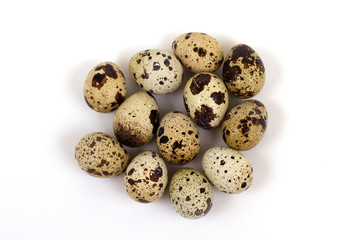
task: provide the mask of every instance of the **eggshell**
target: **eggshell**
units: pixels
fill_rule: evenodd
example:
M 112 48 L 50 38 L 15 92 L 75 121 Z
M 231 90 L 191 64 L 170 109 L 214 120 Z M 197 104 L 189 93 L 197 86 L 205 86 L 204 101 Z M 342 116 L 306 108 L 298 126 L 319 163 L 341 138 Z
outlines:
M 173 164 L 182 165 L 188 163 L 194 159 L 200 149 L 200 135 L 196 125 L 191 118 L 184 114 L 180 112 L 170 112 L 164 116 L 160 123 L 157 133 L 157 146 L 162 157 L 167 161 Z
M 167 94 L 173 92 L 181 85 L 183 74 L 183 68 L 179 60 L 172 54 L 166 51 L 157 49 L 153 49 L 149 50 L 145 50 L 135 54 L 131 59 L 129 63 L 129 70 L 132 76 L 136 82 L 140 87 L 146 91 L 156 94 Z
M 247 100 L 232 108 L 228 114 L 226 115 L 222 124 L 222 135 L 224 140 L 228 146 L 234 149 L 239 150 L 248 150 L 256 146 L 262 139 L 265 133 L 267 125 L 267 112 L 265 107 L 260 101 L 256 100 Z
M 78 163 L 82 170 L 91 175 L 97 177 L 111 177 L 116 176 L 120 174 L 125 170 L 128 165 L 129 161 L 129 155 L 126 150 L 115 138 L 107 134 L 99 132 L 95 132 L 86 135 L 79 141 L 75 149 L 75 157 Z
M 156 152 L 152 151 L 147 151 L 142 153 L 141 153 L 134 158 L 129 165 L 125 173 L 125 187 L 128 194 L 131 198 L 135 200 L 143 203 L 147 203 L 155 201 L 160 198 L 163 194 L 165 190 L 168 180 L 168 173 L 166 165 L 162 158 Z
M 100 112 L 106 113 L 116 109 L 125 99 L 126 94 L 127 90 L 125 78 L 122 72 L 118 66 L 114 63 L 110 62 L 104 62 L 99 64 L 92 69 L 88 75 L 84 84 L 83 92 L 85 100 L 89 107 L 94 110 Z
M 175 172 L 171 180 L 169 189 L 170 199 L 173 207 L 177 213 L 186 218 L 191 219 L 195 219 L 200 218 L 206 215 L 210 210 L 213 204 L 213 191 L 209 181 L 208 181 L 206 177 L 196 170 L 191 168 L 181 168 Z
M 191 32 L 189 33 L 185 33 L 177 37 L 172 44 L 172 48 L 174 53 L 180 60 L 183 65 L 189 70 L 195 73 L 204 72 L 213 72 L 218 69 L 221 65 L 223 61 L 224 56 L 222 48 L 216 39 L 204 33 Z
M 253 178 L 253 170 L 251 164 L 247 158 L 240 152 L 230 148 L 226 147 L 215 147 L 207 150 L 203 157 L 202 164 L 203 169 L 206 175 L 215 188 L 226 193 L 237 194 L 235 193 L 240 193 L 248 189 L 252 182 Z
M 220 125 L 226 113 L 228 106 L 228 92 L 226 87 L 224 83 L 217 75 L 210 73 L 198 73 L 188 80 L 188 81 L 184 88 L 184 101 L 185 107 L 187 111 L 190 116 L 197 124 L 199 126 L 205 129 L 212 129 Z
M 138 147 L 143 145 L 149 142 L 154 137 L 158 127 L 159 123 L 159 113 L 158 106 L 156 100 L 150 93 L 143 92 L 139 92 L 134 94 L 124 101 L 116 111 L 114 116 L 113 125 L 114 133 L 117 139 L 123 144 L 130 147 Z
M 260 92 L 264 85 L 265 81 L 265 68 L 263 63 L 259 55 L 250 47 L 244 44 L 238 44 L 231 49 L 228 54 L 225 60 L 223 68 L 223 78 L 225 83 L 227 87 L 231 93 L 240 98 L 250 98 L 254 96 Z

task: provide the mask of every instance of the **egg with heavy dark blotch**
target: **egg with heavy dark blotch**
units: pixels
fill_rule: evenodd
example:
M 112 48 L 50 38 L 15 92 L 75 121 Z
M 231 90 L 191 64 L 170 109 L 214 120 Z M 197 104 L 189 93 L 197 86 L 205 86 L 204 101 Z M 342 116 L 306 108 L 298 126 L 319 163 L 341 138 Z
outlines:
M 226 113 L 228 106 L 228 92 L 226 87 L 224 83 L 217 75 L 211 73 L 207 73 L 199 73 L 190 78 L 184 88 L 184 101 L 185 107 L 187 111 L 190 116 L 197 124 L 199 126 L 205 129 L 212 129 L 218 126 L 222 121 Z
M 259 55 L 250 46 L 243 44 L 238 44 L 231 49 L 225 59 L 223 67 L 223 78 L 226 85 L 230 92 L 236 96 L 240 98 L 250 98 L 254 96 L 260 92 L 264 85 L 265 79 L 265 68 L 263 63 Z
M 267 121 L 268 117 L 266 108 L 265 108 L 264 104 L 257 100 L 246 100 L 231 109 L 227 115 L 226 115 L 222 124 L 222 135 L 224 140 L 228 146 L 234 149 L 239 150 L 248 150 L 254 147 L 263 139 L 267 126 Z

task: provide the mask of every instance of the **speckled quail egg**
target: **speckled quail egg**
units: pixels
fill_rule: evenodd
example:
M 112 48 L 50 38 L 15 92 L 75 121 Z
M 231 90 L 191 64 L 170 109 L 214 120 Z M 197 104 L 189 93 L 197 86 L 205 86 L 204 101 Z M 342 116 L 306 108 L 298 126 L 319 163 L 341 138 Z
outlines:
M 180 112 L 170 112 L 163 117 L 160 123 L 157 133 L 157 146 L 161 156 L 167 161 L 173 164 L 182 165 L 188 163 L 194 159 L 200 149 L 200 135 L 196 125 L 191 118 L 184 114 Z
M 248 159 L 240 152 L 230 148 L 226 147 L 215 147 L 207 150 L 203 157 L 202 164 L 203 169 L 207 177 L 214 186 L 217 189 L 226 193 L 232 193 L 230 194 L 240 193 L 248 189 L 252 182 L 253 178 L 253 170 L 251 165 Z
M 156 152 L 152 151 L 146 151 L 141 153 L 134 158 L 129 165 L 125 173 L 125 187 L 128 194 L 131 198 L 137 201 L 144 203 L 152 202 L 160 198 L 163 194 L 165 190 L 168 180 L 168 173 L 166 165 L 163 159 Z
M 190 116 L 197 124 L 199 126 L 205 129 L 211 129 L 216 127 L 220 124 L 224 117 L 226 113 L 228 106 L 228 92 L 226 87 L 224 83 L 217 75 L 210 73 L 198 73 L 188 80 L 188 81 L 184 88 L 184 101 L 185 107 L 187 111 Z
M 183 74 L 183 68 L 179 60 L 172 54 L 163 50 L 153 49 L 139 52 L 132 57 L 129 63 L 129 70 L 132 76 L 136 82 L 140 87 L 146 91 L 156 94 L 165 94 L 173 92 L 181 85 Z
M 260 101 L 256 100 L 247 100 L 232 108 L 227 115 L 226 115 L 222 124 L 222 135 L 224 140 L 228 146 L 234 149 L 239 150 L 248 150 L 252 148 L 258 144 L 262 139 L 265 133 L 267 125 L 267 112 L 265 107 Z
M 192 32 L 180 35 L 176 38 L 172 44 L 172 48 L 174 53 L 180 60 L 183 65 L 189 70 L 195 73 L 204 72 L 213 72 L 218 69 L 221 65 L 223 61 L 224 56 L 222 48 L 216 39 L 204 33 Z
M 138 147 L 143 145 L 147 143 L 152 140 L 156 133 L 159 123 L 159 113 L 158 106 L 156 100 L 150 93 L 144 92 L 137 92 L 125 100 L 116 111 L 113 121 L 113 127 L 116 138 L 123 144 L 130 147 Z
M 115 64 L 111 62 L 104 62 L 99 64 L 92 69 L 88 75 L 84 84 L 83 92 L 84 94 L 85 100 L 89 107 L 96 111 L 105 113 L 111 111 L 115 109 L 124 101 L 126 94 L 127 88 L 125 79 L 123 74 L 119 67 Z
M 210 183 L 205 176 L 196 170 L 191 168 L 182 168 L 176 171 L 171 180 L 169 189 L 170 199 L 173 207 L 177 213 L 186 218 L 190 219 L 194 219 L 202 217 L 206 215 L 210 210 L 212 206 L 213 202 L 213 191 Z
M 115 138 L 107 134 L 99 132 L 95 132 L 87 135 L 82 138 L 78 143 L 75 149 L 75 157 L 82 170 L 91 175 L 97 177 L 111 177 L 116 176 L 120 174 L 125 170 L 128 165 L 129 161 L 129 155 L 126 150 L 122 146 Z
M 263 63 L 261 59 L 257 53 L 250 47 L 244 44 L 238 44 L 231 49 L 226 58 L 224 63 L 223 70 L 223 78 L 229 91 L 239 98 L 250 98 L 254 96 L 261 91 L 264 85 L 265 79 L 265 68 Z

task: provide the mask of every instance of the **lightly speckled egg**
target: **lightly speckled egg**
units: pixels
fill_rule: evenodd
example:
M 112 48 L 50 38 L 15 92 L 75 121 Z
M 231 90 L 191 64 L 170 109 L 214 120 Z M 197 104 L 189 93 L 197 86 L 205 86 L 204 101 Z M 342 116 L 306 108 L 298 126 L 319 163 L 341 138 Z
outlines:
M 191 118 L 184 114 L 180 112 L 170 112 L 163 117 L 158 128 L 156 140 L 157 140 L 157 145 L 159 152 L 163 159 L 173 164 L 180 165 L 186 164 L 193 160 L 198 153 L 200 149 L 200 135 L 195 123 Z
M 240 152 L 230 148 L 226 147 L 215 147 L 207 150 L 203 157 L 202 164 L 203 169 L 207 177 L 214 186 L 214 187 L 223 192 L 233 194 L 241 193 L 250 187 L 253 179 L 253 170 L 251 164 L 247 158 Z
M 155 201 L 160 198 L 163 194 L 165 190 L 168 180 L 168 173 L 166 165 L 163 159 L 156 152 L 152 151 L 146 151 L 141 153 L 134 158 L 129 165 L 125 173 L 125 187 L 128 194 L 131 198 L 135 200 L 143 203 L 147 203 Z
M 256 100 L 246 100 L 231 109 L 225 117 L 222 126 L 222 135 L 224 140 L 228 146 L 234 149 L 239 150 L 248 150 L 256 146 L 262 139 L 265 133 L 267 125 L 267 119 L 268 115 L 265 107 L 260 101 Z
M 223 78 L 226 85 L 230 92 L 236 96 L 240 98 L 250 98 L 254 96 L 260 92 L 264 85 L 265 81 L 265 68 L 263 63 L 261 59 L 257 53 L 250 47 L 244 44 L 238 44 L 231 49 L 226 57 L 223 67 Z
M 75 149 L 75 157 L 82 170 L 91 175 L 97 177 L 111 177 L 116 176 L 120 174 L 125 170 L 128 165 L 129 161 L 129 155 L 126 150 L 115 138 L 107 134 L 99 132 L 95 132 L 87 135 L 82 138 L 78 143 Z
M 171 203 L 176 212 L 182 216 L 189 219 L 196 219 L 205 216 L 210 210 L 212 206 L 213 202 L 213 191 L 210 183 L 205 176 L 196 170 L 191 168 L 181 168 L 175 172 L 170 182 L 169 192 L 170 198 Z
M 204 72 L 213 72 L 217 70 L 221 65 L 223 61 L 224 56 L 222 48 L 216 39 L 204 33 L 194 32 L 186 33 L 179 36 L 174 40 L 172 44 L 172 48 L 174 53 L 180 60 L 183 65 L 189 70 L 195 73 Z
M 172 54 L 166 51 L 162 50 L 154 49 L 149 50 L 145 50 L 135 54 L 131 59 L 128 66 L 131 75 L 138 85 L 143 89 L 154 94 L 167 94 L 173 92 L 180 86 L 182 82 L 183 72 L 183 68 L 179 60 Z
M 158 127 L 159 123 L 159 109 L 156 100 L 150 93 L 144 92 L 137 92 L 125 100 L 116 111 L 114 116 L 113 123 L 113 127 L 114 133 L 119 142 L 127 146 L 132 147 L 138 147 L 143 145 L 149 142 L 154 137 Z
M 220 124 L 224 117 L 226 113 L 228 106 L 228 92 L 226 87 L 224 83 L 217 75 L 210 73 L 198 73 L 188 80 L 188 81 L 184 88 L 184 101 L 185 107 L 187 111 L 190 116 L 197 124 L 199 126 L 205 129 L 212 129 L 216 127 Z
M 126 84 L 125 78 L 122 72 L 119 67 L 115 64 L 111 62 L 103 62 L 94 67 L 89 73 L 85 81 L 83 91 L 85 100 L 89 107 L 95 111 L 104 113 L 109 112 L 117 108 L 125 99 L 127 89 Z

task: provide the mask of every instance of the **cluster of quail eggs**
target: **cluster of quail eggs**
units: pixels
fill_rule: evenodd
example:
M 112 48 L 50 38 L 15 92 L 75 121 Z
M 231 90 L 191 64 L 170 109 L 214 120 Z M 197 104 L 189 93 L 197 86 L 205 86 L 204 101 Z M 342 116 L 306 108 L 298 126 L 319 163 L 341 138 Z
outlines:
M 223 51 L 217 40 L 207 34 L 193 32 L 180 35 L 172 43 L 173 54 L 159 49 L 144 50 L 137 53 L 129 60 L 128 69 L 132 77 L 142 90 L 126 98 L 127 87 L 124 75 L 118 66 L 111 62 L 103 62 L 94 67 L 87 76 L 83 90 L 85 100 L 89 107 L 98 112 L 106 113 L 115 110 L 113 121 L 114 137 L 105 133 L 95 132 L 84 136 L 78 143 L 75 149 L 75 157 L 83 171 L 95 177 L 114 177 L 124 172 L 125 189 L 131 198 L 142 203 L 152 202 L 162 197 L 168 185 L 171 204 L 177 213 L 186 218 L 193 219 L 202 217 L 208 213 L 213 203 L 213 187 L 223 192 L 231 194 L 241 193 L 251 185 L 253 178 L 253 169 L 250 162 L 240 151 L 248 150 L 256 146 L 264 136 L 267 124 L 267 112 L 265 107 L 259 100 L 245 100 L 228 111 L 229 93 L 243 99 L 252 98 L 263 88 L 265 77 L 265 70 L 262 60 L 252 48 L 244 44 L 239 44 L 233 47 L 224 59 Z M 202 159 L 202 173 L 198 170 L 186 167 L 179 168 L 169 180 L 167 164 L 184 165 L 192 161 L 199 152 L 201 143 L 198 127 L 208 130 L 221 126 L 223 140 L 229 147 L 215 147 L 207 150 Z M 183 67 L 194 73 L 184 86 L 183 97 L 187 114 L 178 111 L 168 112 L 160 121 L 158 104 L 152 94 L 169 94 L 178 89 L 183 81 Z M 142 146 L 156 137 L 157 151 L 144 151 L 131 159 L 124 146 L 135 148 Z M 222 77 L 213 74 L 223 64 Z

